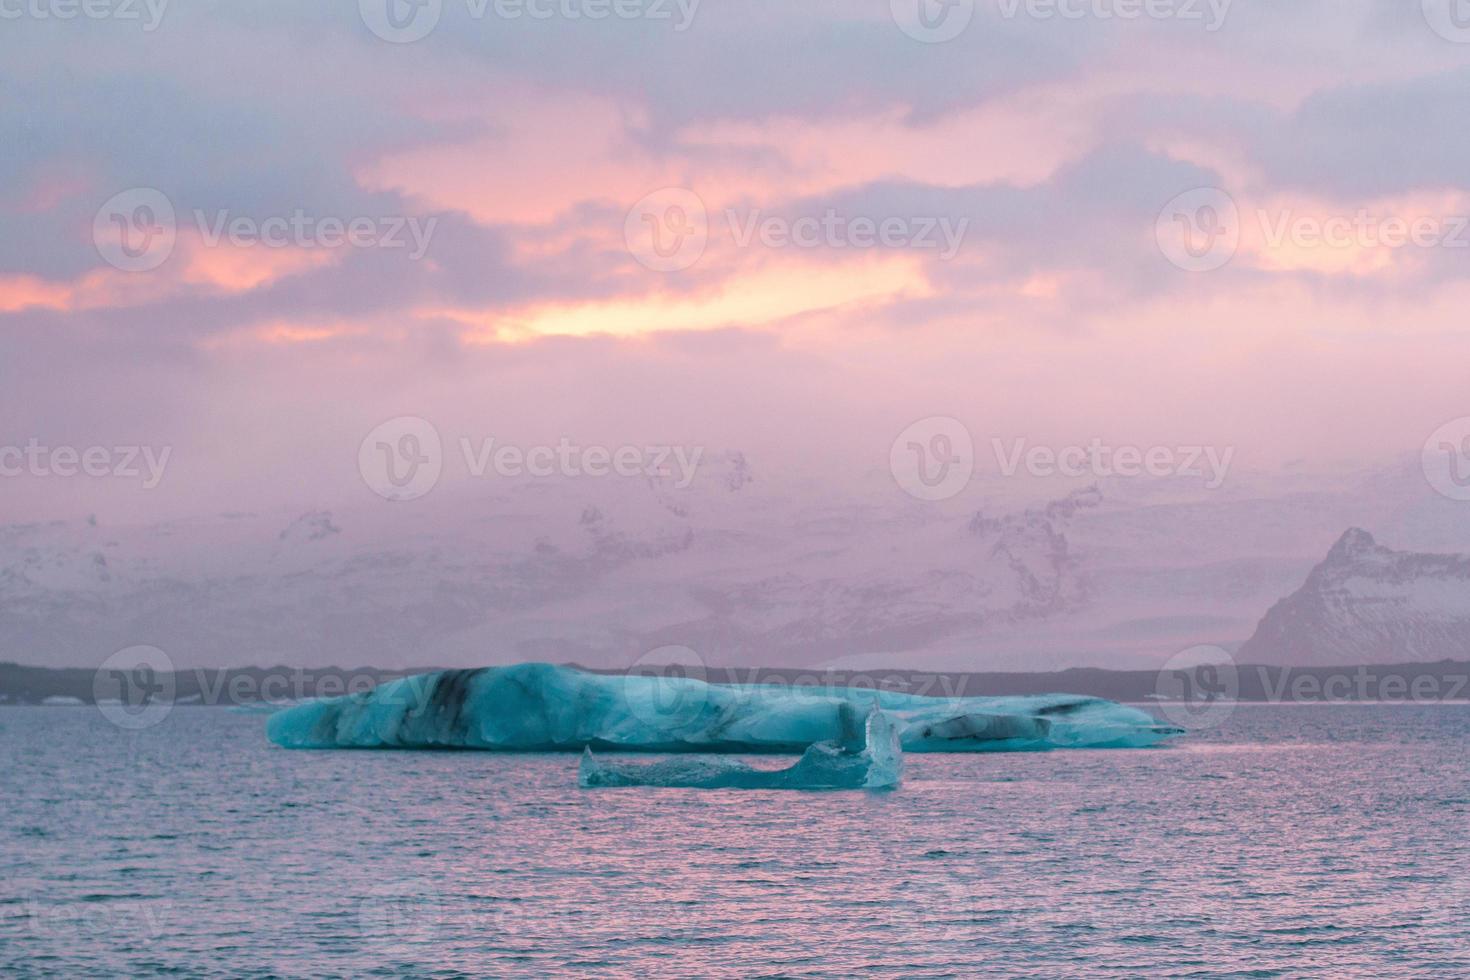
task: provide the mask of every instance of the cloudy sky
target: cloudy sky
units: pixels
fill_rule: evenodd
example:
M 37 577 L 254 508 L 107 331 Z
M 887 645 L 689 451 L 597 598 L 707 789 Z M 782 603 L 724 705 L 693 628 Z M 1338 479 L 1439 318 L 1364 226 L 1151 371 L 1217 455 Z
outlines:
M 886 467 L 895 437 L 918 418 L 958 419 L 982 446 L 995 436 L 1057 447 L 1087 442 L 1234 447 L 1238 464 L 1267 470 L 1307 458 L 1374 462 L 1419 451 L 1434 430 L 1465 415 L 1470 297 L 1470 17 L 1451 0 L 975 0 L 498 0 L 367 0 L 335 3 L 0 0 L 0 444 L 170 449 L 168 479 L 148 491 L 112 480 L 46 480 L 30 467 L 4 484 L 8 520 L 104 515 L 152 520 L 247 505 L 329 501 L 365 494 L 357 450 L 374 426 L 401 415 L 430 419 L 440 432 L 525 444 L 662 443 L 739 449 L 765 461 L 819 463 L 835 474 Z

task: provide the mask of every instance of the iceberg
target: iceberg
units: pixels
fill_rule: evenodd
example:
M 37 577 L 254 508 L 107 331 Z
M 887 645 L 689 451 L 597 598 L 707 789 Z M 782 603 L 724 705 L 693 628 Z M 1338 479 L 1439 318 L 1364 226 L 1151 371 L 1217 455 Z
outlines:
M 394 679 L 366 692 L 306 702 L 276 711 L 265 722 L 270 741 L 287 748 L 479 749 L 513 751 L 635 751 L 669 753 L 800 753 L 818 743 L 858 744 L 870 707 L 889 717 L 905 752 L 1033 751 L 1060 748 L 1148 747 L 1183 732 L 1139 709 L 1098 698 L 1060 694 L 1014 697 L 936 697 L 864 688 L 708 683 L 694 677 L 600 674 L 543 663 L 528 664 L 442 671 Z
M 901 781 L 902 752 L 897 731 L 884 713 L 870 704 L 859 746 L 830 740 L 810 745 L 796 764 L 786 769 L 768 770 L 719 756 L 678 756 L 655 763 L 608 762 L 595 758 L 590 747 L 584 750 L 579 771 L 579 785 L 585 788 L 651 786 L 655 787 L 814 790 L 895 789 Z

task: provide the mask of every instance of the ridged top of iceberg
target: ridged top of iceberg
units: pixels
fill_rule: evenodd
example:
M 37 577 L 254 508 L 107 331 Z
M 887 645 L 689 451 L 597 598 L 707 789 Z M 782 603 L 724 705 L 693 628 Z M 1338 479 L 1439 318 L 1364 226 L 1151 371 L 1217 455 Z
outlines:
M 1143 711 L 1101 699 L 1060 694 L 1023 697 L 938 698 L 872 689 L 791 687 L 775 685 L 710 684 L 692 677 L 598 674 L 541 662 L 508 666 L 441 671 L 393 680 L 365 693 L 305 703 L 274 713 L 267 721 L 268 736 L 278 745 L 294 748 L 465 748 L 520 751 L 620 750 L 666 752 L 800 752 L 818 742 L 830 741 L 849 748 L 865 743 L 861 721 L 874 706 L 892 718 L 905 751 L 979 751 L 1047 749 L 1061 747 L 1142 747 L 1180 732 Z

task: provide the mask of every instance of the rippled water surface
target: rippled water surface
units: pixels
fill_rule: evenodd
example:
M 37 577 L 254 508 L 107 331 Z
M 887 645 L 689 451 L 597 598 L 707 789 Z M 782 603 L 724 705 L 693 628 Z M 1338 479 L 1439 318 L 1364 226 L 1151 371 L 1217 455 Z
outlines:
M 285 751 L 265 742 L 262 718 L 183 707 L 141 734 L 117 731 L 92 708 L 0 710 L 6 786 L 0 848 L 0 972 L 9 975 L 314 975 L 913 976 L 1185 976 L 1470 975 L 1470 706 L 1242 706 L 1222 725 L 1161 750 L 910 756 L 904 788 L 886 794 L 577 789 L 575 755 Z

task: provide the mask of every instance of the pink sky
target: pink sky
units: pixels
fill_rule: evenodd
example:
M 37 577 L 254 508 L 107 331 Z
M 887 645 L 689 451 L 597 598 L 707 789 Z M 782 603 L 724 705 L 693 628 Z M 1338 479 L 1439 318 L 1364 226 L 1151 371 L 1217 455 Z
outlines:
M 6 24 L 0 62 L 0 402 L 8 444 L 172 446 L 170 479 L 146 496 L 97 481 L 8 480 L 9 520 L 104 514 L 155 519 L 235 506 L 361 495 L 353 463 L 362 436 L 387 417 L 426 416 L 442 428 L 525 443 L 674 441 L 827 465 L 834 475 L 884 465 L 893 437 L 917 417 L 953 416 L 987 439 L 1232 445 L 1243 464 L 1267 470 L 1304 457 L 1376 461 L 1415 452 L 1442 423 L 1463 415 L 1470 242 L 1469 44 L 1418 5 L 1317 0 L 1289 5 L 1225 5 L 1217 30 L 1184 17 L 1041 19 L 983 2 L 957 37 L 930 44 L 901 28 L 903 3 L 699 3 L 686 24 L 652 17 L 499 21 L 447 0 L 431 32 L 408 44 L 382 39 L 354 9 L 304 11 L 294 4 L 180 4 L 155 24 L 25 19 Z M 1185 218 L 1205 223 L 1197 204 L 1227 202 L 1233 252 L 1189 258 L 1170 202 L 1198 191 Z M 703 248 L 660 257 L 647 220 L 672 234 L 686 218 L 704 234 Z M 168 231 L 140 261 L 118 251 L 143 225 Z

